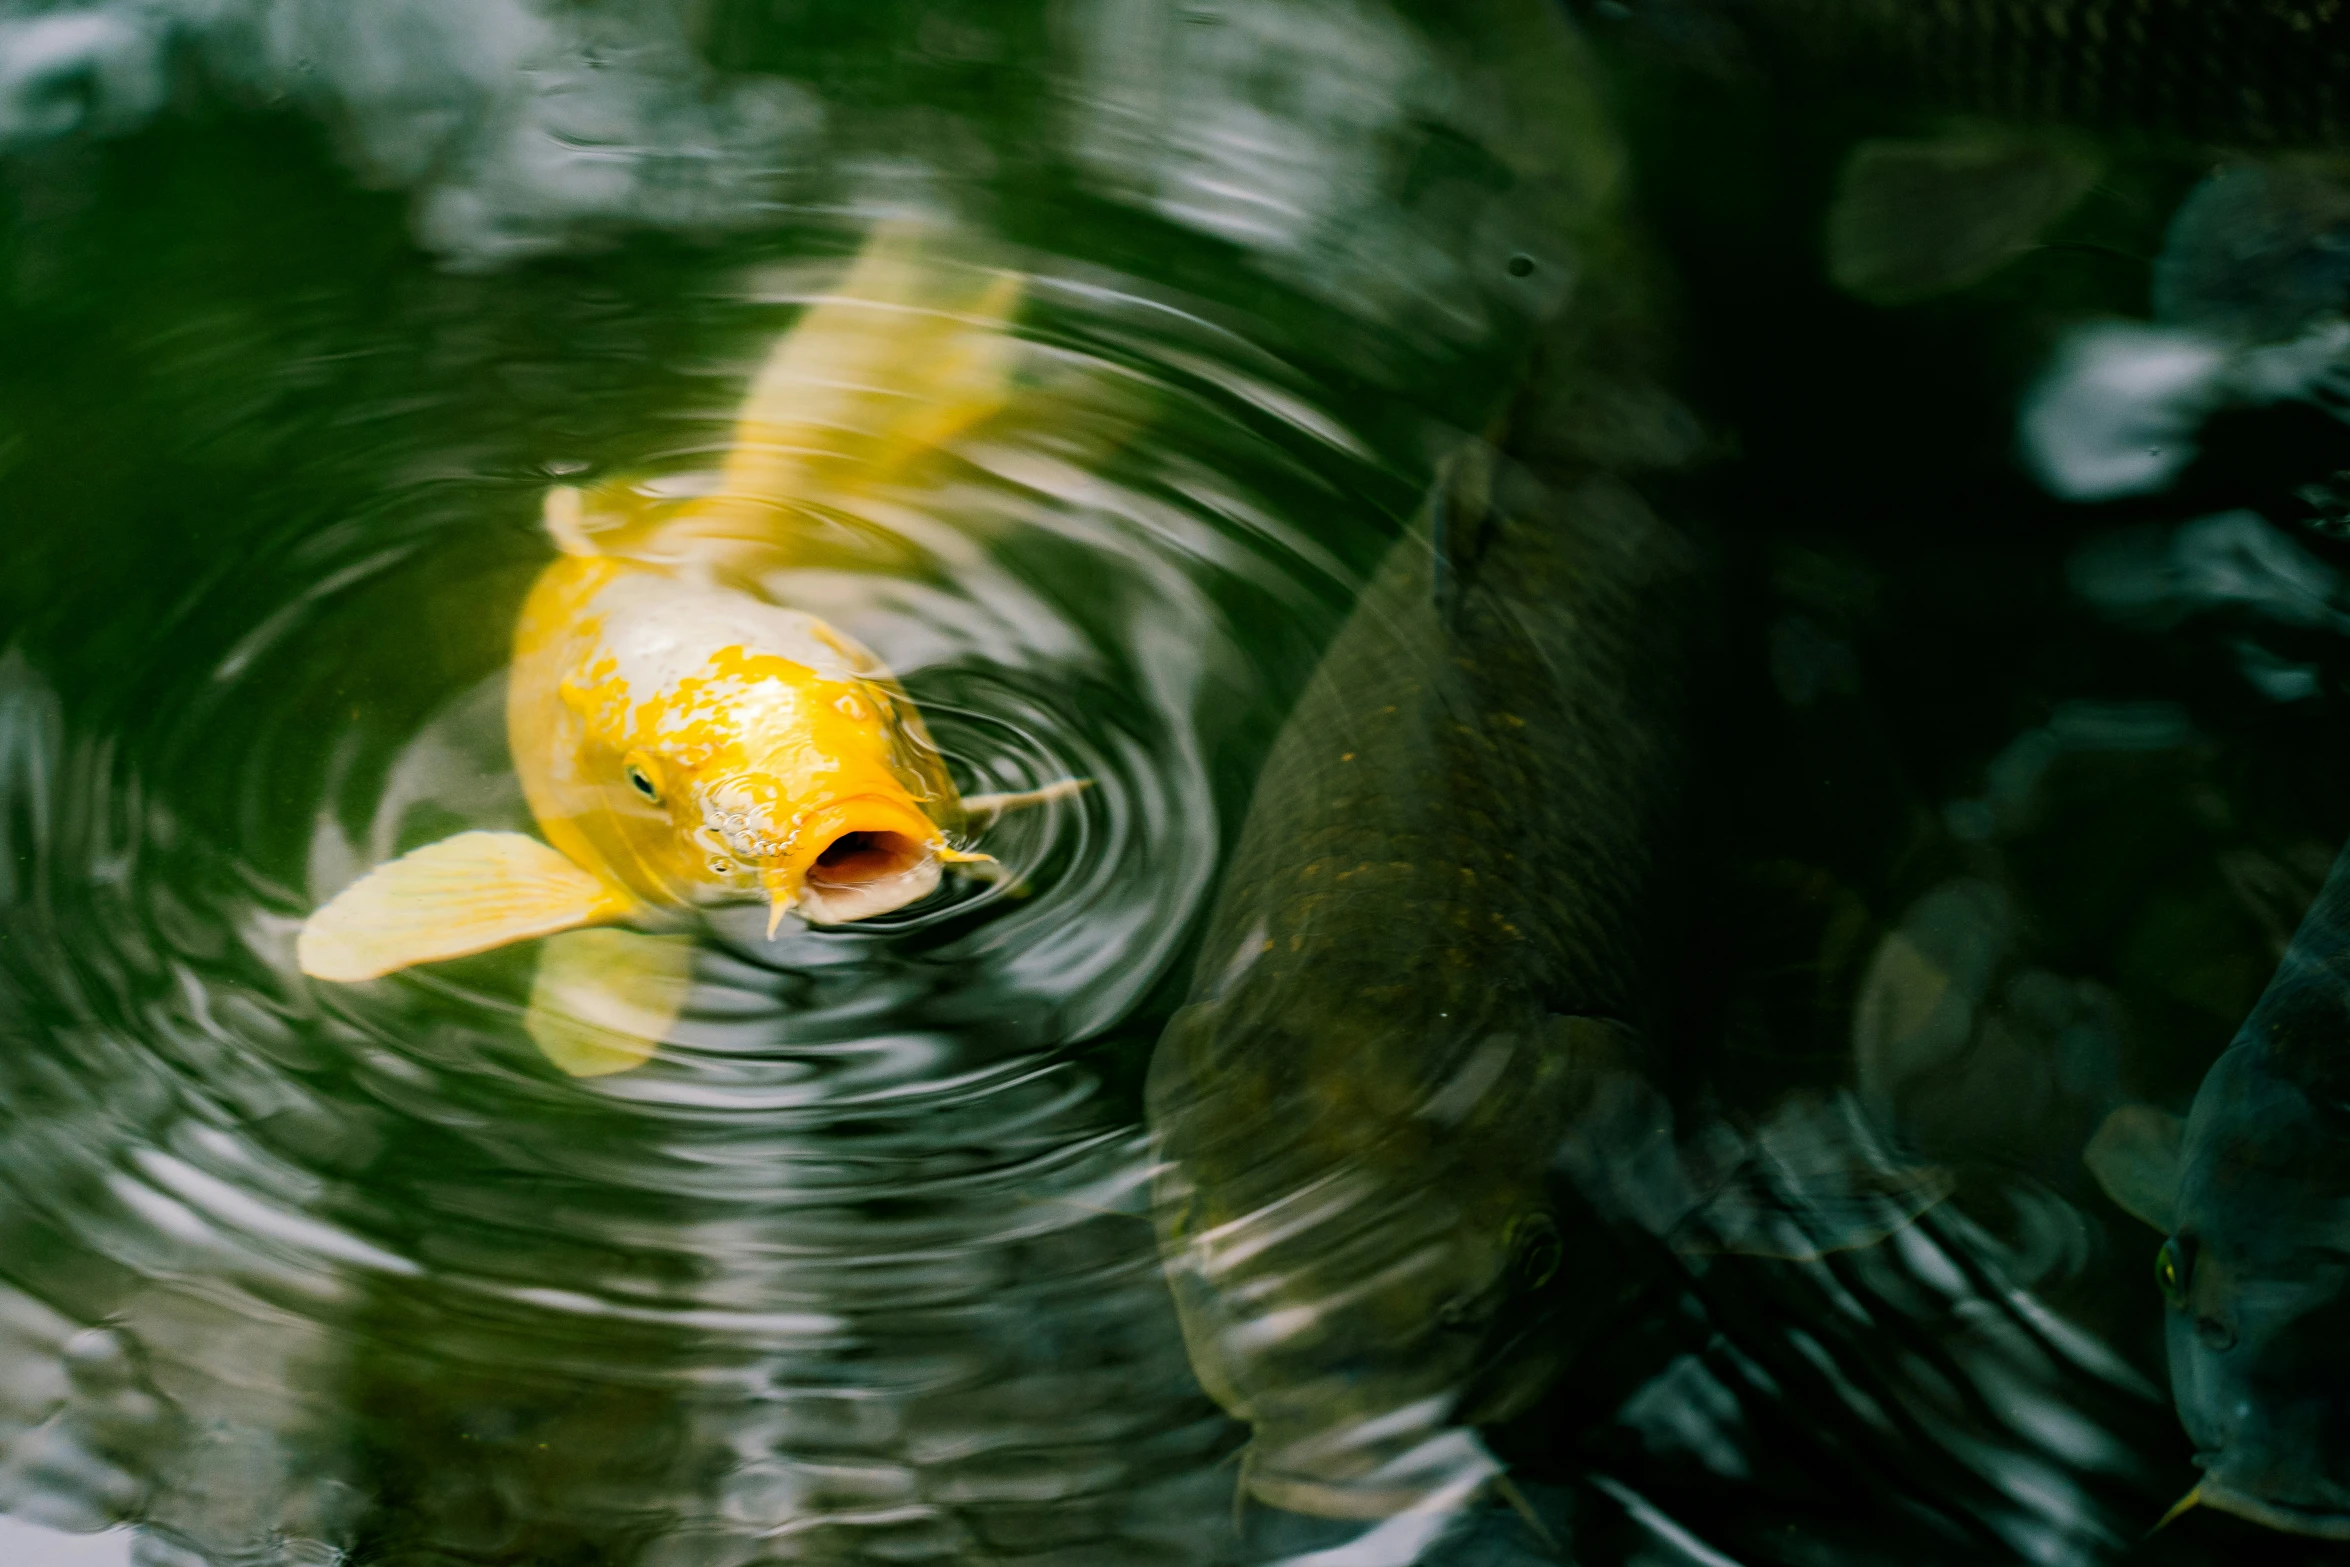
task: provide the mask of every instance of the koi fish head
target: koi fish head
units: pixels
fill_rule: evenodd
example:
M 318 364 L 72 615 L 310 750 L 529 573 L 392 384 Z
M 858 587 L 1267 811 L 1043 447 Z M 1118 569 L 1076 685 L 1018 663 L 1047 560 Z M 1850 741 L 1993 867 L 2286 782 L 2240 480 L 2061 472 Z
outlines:
M 939 827 L 924 814 L 899 764 L 908 743 L 889 696 L 857 677 L 832 678 L 792 659 L 737 647 L 722 649 L 698 672 L 639 708 L 620 759 L 620 782 L 657 814 L 638 827 L 635 813 L 615 818 L 643 861 L 663 865 L 666 879 L 696 902 L 728 900 L 754 888 L 765 895 L 776 917 L 790 910 L 823 924 L 852 921 L 897 909 L 928 894 L 937 886 L 947 844 Z
M 710 857 L 708 871 L 732 890 L 744 876 L 754 878 L 776 914 L 796 910 L 817 923 L 841 923 L 887 912 L 922 898 L 937 886 L 945 844 L 939 829 L 922 814 L 894 778 L 875 778 L 874 787 L 843 797 L 827 781 L 811 778 L 787 765 L 725 774 L 691 786 L 701 825 L 687 834 L 699 848 L 714 849 L 713 834 L 726 850 Z
M 332 982 L 362 982 L 408 967 L 643 917 L 657 908 L 767 901 L 771 935 L 787 910 L 821 923 L 864 919 L 911 903 L 936 887 L 944 863 L 988 858 L 956 851 L 941 826 L 965 821 L 963 807 L 913 708 L 872 655 L 818 620 L 741 589 L 780 568 L 810 570 L 808 507 L 858 515 L 871 495 L 919 490 L 959 437 L 1008 408 L 1021 355 L 1010 325 L 1022 289 L 1019 276 L 942 261 L 920 227 L 881 224 L 847 274 L 778 340 L 747 391 L 717 486 L 685 496 L 617 480 L 548 492 L 544 520 L 562 555 L 539 576 L 518 621 L 508 692 L 509 737 L 518 778 L 542 833 L 465 831 L 373 868 L 312 913 L 296 943 L 303 972 Z M 674 1019 L 690 981 L 690 960 L 671 938 L 608 932 L 546 948 L 525 1026 L 565 1071 L 601 1073 L 641 1061 Z
M 786 911 L 823 924 L 859 920 L 900 908 L 930 893 L 956 853 L 934 815 L 955 811 L 958 799 L 914 712 L 865 651 L 813 617 L 714 586 L 604 560 L 583 560 L 545 585 L 527 608 L 509 715 L 515 750 L 534 809 L 555 846 L 651 903 L 688 906 L 767 900 L 771 931 Z

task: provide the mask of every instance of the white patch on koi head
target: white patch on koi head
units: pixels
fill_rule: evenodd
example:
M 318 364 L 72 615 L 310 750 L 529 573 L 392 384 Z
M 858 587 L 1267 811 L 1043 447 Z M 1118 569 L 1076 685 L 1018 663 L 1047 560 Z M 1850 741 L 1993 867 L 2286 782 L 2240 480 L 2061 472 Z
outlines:
M 601 650 L 614 660 L 613 672 L 634 708 L 674 694 L 683 681 L 707 675 L 716 656 L 731 648 L 753 650 L 804 665 L 826 680 L 849 681 L 860 675 L 843 646 L 814 615 L 768 603 L 730 589 L 641 572 L 619 574 L 593 596 L 587 608 L 605 627 Z

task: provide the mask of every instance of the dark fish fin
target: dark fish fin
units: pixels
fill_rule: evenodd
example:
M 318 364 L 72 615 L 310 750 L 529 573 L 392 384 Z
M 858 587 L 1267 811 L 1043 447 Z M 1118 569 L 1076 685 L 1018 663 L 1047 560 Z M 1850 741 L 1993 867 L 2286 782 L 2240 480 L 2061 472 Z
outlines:
M 2275 342 L 2294 336 L 2315 317 L 2342 311 L 2350 301 L 2350 168 L 2338 175 L 2304 164 L 2239 163 L 2217 171 L 2194 189 L 2175 212 L 2153 275 L 2152 302 L 2157 321 L 2196 327 L 2251 342 Z
M 2252 1047 L 2264 1051 L 2273 1070 L 2310 1099 L 2339 1108 L 2350 1107 L 2350 1051 L 2343 1043 L 2350 1034 L 2350 849 L 2340 854 L 2294 934 L 2276 971 L 2230 1049 Z
M 2015 917 L 2010 899 L 1994 885 L 1974 878 L 1957 878 L 1932 889 L 1904 914 L 1899 926 L 1879 940 L 1853 1006 L 1852 1034 L 1857 1084 L 1865 1105 L 1882 1120 L 1892 1124 L 1900 1105 L 1932 1081 L 1935 1071 L 1962 1055 L 1973 1041 L 1981 1014 L 2014 948 Z
M 1796 1097 L 1751 1135 L 1719 1126 L 1689 1151 L 1701 1198 L 1669 1238 L 1676 1250 L 1694 1254 L 1725 1253 L 1805 1260 L 1874 1244 L 1899 1231 L 1951 1193 L 1953 1182 L 1943 1169 L 1901 1161 L 1887 1149 L 1848 1094 L 1828 1100 Z
M 2146 1104 L 2130 1104 L 2110 1112 L 2083 1150 L 2083 1161 L 2107 1196 L 2120 1208 L 2166 1235 L 2174 1228 L 2174 1210 L 2180 1172 L 2183 1120 Z
M 1888 1149 L 1849 1093 L 1827 1100 L 1798 1095 L 1752 1133 L 1718 1121 L 1684 1143 L 1676 1137 L 1674 1109 L 1639 1069 L 1640 1036 L 1622 1025 L 1588 1017 L 1553 1018 L 1572 1063 L 1590 1077 L 1589 1093 L 1554 1155 L 1554 1166 L 1606 1220 L 1638 1226 L 1686 1254 L 1729 1253 L 1803 1259 L 1872 1244 L 1897 1231 L 1948 1195 L 1953 1184 L 1945 1171 L 1901 1159 Z
M 1497 528 L 1495 489 L 1496 470 L 1502 459 L 1491 446 L 1481 441 L 1467 441 L 1442 461 L 1430 497 L 1431 594 L 1439 615 L 1446 625 L 1455 625 L 1460 608 Z
M 1543 1022 L 1546 1048 L 1578 1073 L 1640 1070 L 1648 1056 L 1645 1039 L 1637 1029 L 1614 1019 L 1596 1016 L 1552 1013 Z
M 2067 139 L 1972 130 L 1930 140 L 1874 140 L 1861 143 L 1847 158 L 1827 223 L 1826 244 L 1830 277 L 1839 288 L 1872 303 L 1889 306 L 1925 299 L 1970 286 L 2033 247 L 2089 190 L 2103 167 L 2097 156 Z

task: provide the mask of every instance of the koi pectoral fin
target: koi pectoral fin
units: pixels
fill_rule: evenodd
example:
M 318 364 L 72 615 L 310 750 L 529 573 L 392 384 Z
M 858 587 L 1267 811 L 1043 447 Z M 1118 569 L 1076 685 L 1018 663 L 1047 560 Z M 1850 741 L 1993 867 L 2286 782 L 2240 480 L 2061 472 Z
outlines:
M 962 802 L 967 824 L 974 829 L 989 825 L 1008 813 L 1075 797 L 1093 784 L 1091 779 L 1062 779 L 1033 790 L 972 796 Z
M 551 937 L 543 947 L 524 1027 L 545 1055 L 561 1070 L 577 1078 L 607 1075 L 641 1066 L 672 1031 L 690 988 L 694 939 L 684 935 L 655 935 L 609 928 L 571 931 Z
M 514 832 L 471 831 L 425 846 L 370 871 L 312 914 L 297 938 L 296 954 L 301 971 L 314 978 L 347 983 L 370 979 L 416 964 L 460 957 L 555 932 L 622 919 L 634 906 L 626 896 L 539 840 Z

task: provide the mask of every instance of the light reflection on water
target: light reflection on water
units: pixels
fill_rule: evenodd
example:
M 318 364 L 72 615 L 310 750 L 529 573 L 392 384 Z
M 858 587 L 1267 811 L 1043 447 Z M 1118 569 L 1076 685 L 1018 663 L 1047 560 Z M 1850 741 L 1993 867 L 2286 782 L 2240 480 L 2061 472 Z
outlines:
M 0 1518 L 0 1550 L 8 1551 L 10 1559 L 38 1563 L 45 1567 L 127 1567 L 131 1560 L 132 1538 L 128 1531 L 118 1530 L 92 1535 L 75 1535 L 10 1518 Z
M 738 378 L 832 264 L 786 253 L 669 262 L 680 334 L 635 331 L 591 263 L 532 348 L 469 340 L 467 287 L 412 265 L 423 352 L 368 332 L 369 304 L 256 333 L 248 305 L 172 312 L 155 329 L 204 463 L 271 440 L 266 405 L 207 389 L 389 371 L 370 394 L 316 405 L 303 463 L 343 465 L 326 494 L 221 506 L 216 560 L 168 596 L 187 653 L 128 687 L 101 675 L 68 691 L 39 647 L 6 663 L 11 1035 L 6 1152 L 9 1276 L 21 1283 L 9 1510 L 75 1530 L 137 1518 L 143 1562 L 602 1560 L 679 1564 L 833 1560 L 1216 1561 L 1234 1557 L 1229 1460 L 1242 1435 L 1193 1382 L 1157 1270 L 1132 1079 L 1250 758 L 1423 460 L 1412 436 L 1394 479 L 1255 316 L 1088 260 L 1039 257 L 1024 329 L 1085 406 L 1137 406 L 1147 435 L 1088 448 L 1069 421 L 992 433 L 929 515 L 890 518 L 896 569 L 787 581 L 904 678 L 967 791 L 1090 777 L 1085 796 L 990 838 L 1011 876 L 864 926 L 763 941 L 749 923 L 718 921 L 675 1040 L 644 1071 L 586 1084 L 553 1074 L 518 1030 L 528 954 L 498 953 L 351 990 L 296 977 L 289 942 L 300 915 L 368 865 L 461 827 L 528 827 L 504 754 L 498 643 L 539 543 L 528 497 L 553 474 L 620 464 L 679 480 L 704 465 Z M 656 7 L 594 24 L 518 7 L 372 14 L 374 33 L 298 43 L 334 20 L 292 11 L 259 49 L 231 15 L 56 11 L 16 24 L 13 139 L 125 130 L 170 108 L 141 73 L 181 25 L 234 91 L 281 79 L 343 130 L 361 174 L 414 186 L 417 237 L 469 266 L 605 223 L 761 225 L 839 254 L 856 219 L 781 226 L 753 200 L 818 119 L 808 88 L 760 77 L 699 100 Z M 1403 114 L 1392 83 L 1328 74 L 1364 105 L 1343 127 L 1296 103 L 1276 130 L 1357 170 L 1344 187 L 1308 177 L 1301 234 L 1375 211 L 1392 153 L 1356 140 Z M 832 183 L 893 199 L 961 172 L 902 163 Z M 1360 331 L 1317 344 L 1398 380 L 1417 360 Z M 1497 232 L 1479 242 L 1505 316 L 1522 290 L 1498 264 L 1522 242 Z M 445 109 L 444 157 L 422 162 L 407 143 Z M 600 79 L 523 69 L 550 52 L 599 69 Z M 601 391 L 571 384 L 564 358 L 586 344 Z M 1348 20 L 1301 9 L 1298 49 Z M 1482 308 L 1455 325 L 1502 356 Z M 583 162 L 582 117 L 619 156 Z M 1393 433 L 1443 407 L 1374 411 Z M 1388 318 L 1393 303 L 1341 296 L 1342 313 Z M 886 160 L 848 132 L 828 156 Z
M 2000 710 L 1924 739 L 1881 693 L 1940 678 L 1924 626 L 1967 592 L 1868 535 L 1884 504 L 1759 459 L 1711 492 L 1662 484 L 1663 506 L 1720 516 L 1738 636 L 1770 651 L 1722 682 L 1757 804 L 1719 807 L 1682 966 L 1682 1126 L 1749 1125 L 1787 1091 L 1844 1087 L 1958 1193 L 1885 1243 L 1806 1258 L 1683 1254 L 1601 1225 L 1571 1232 L 1553 1392 L 1474 1438 L 1476 1479 L 1507 1469 L 1520 1495 L 1366 1522 L 1234 1506 L 1249 1430 L 1202 1391 L 1161 1272 L 1141 1082 L 1274 729 L 1445 454 L 1507 398 L 1536 321 L 1649 258 L 1610 225 L 1627 168 L 1598 79 L 1544 6 L 1415 7 L 1356 0 L 974 7 L 100 4 L 19 6 L 0 21 L 9 303 L 26 362 L 0 371 L 0 486 L 22 545 L 0 685 L 0 1559 L 122 1562 L 126 1536 L 19 1536 L 136 1523 L 138 1564 L 963 1562 L 2096 1561 L 2123 1558 L 2186 1482 L 2137 1230 L 2108 1210 L 2078 1162 L 2089 1128 L 2124 1093 L 2180 1100 L 2262 983 L 2341 822 L 2247 788 L 2226 759 L 2292 751 L 2183 677 L 2196 708 L 1983 664 Z M 950 489 L 885 522 L 890 567 L 780 578 L 899 673 L 968 791 L 1089 777 L 1092 790 L 990 837 L 1010 873 L 861 926 L 762 937 L 754 910 L 714 921 L 678 1033 L 645 1069 L 591 1082 L 560 1077 L 522 1034 L 528 952 L 497 952 L 350 989 L 301 980 L 290 947 L 302 915 L 367 867 L 464 827 L 530 828 L 505 755 L 500 667 L 548 482 L 634 470 L 687 486 L 710 464 L 742 376 L 880 212 L 953 213 L 980 252 L 1031 281 L 1021 332 L 1065 401 L 968 445 Z M 2332 624 L 2331 577 L 2221 507 L 2087 542 L 2070 567 L 2081 598 L 2122 620 L 2246 607 L 2298 632 Z M 2083 852 L 2118 800 L 2175 835 L 2197 902 L 2169 926 L 2076 908 L 2130 856 Z M 1567 410 L 1577 453 L 1705 445 L 1667 398 L 1606 377 Z M 2319 690 L 2323 655 L 2225 644 L 2221 664 L 2279 703 Z M 2077 672 L 2138 633 L 2050 613 L 2033 627 Z M 2003 592 L 2066 553 L 1997 539 L 1984 568 Z M 2300 595 L 2211 566 L 2214 529 Z M 1819 805 L 1821 781 L 1867 780 L 1864 810 Z M 1868 454 L 1816 430 L 1786 463 Z M 1918 498 L 1931 523 L 1973 522 L 1963 495 Z M 1697 247 L 1698 323 L 1726 290 Z
M 502 953 L 361 989 L 314 989 L 291 972 L 293 919 L 364 866 L 454 828 L 528 825 L 503 757 L 502 683 L 494 674 L 403 723 L 331 695 L 236 760 L 233 806 L 283 808 L 304 776 L 319 780 L 300 891 L 257 885 L 236 854 L 185 831 L 107 742 L 77 731 L 30 662 L 11 660 L 7 734 L 21 844 L 15 1003 L 61 1050 L 25 1058 L 10 1168 L 26 1181 L 20 1207 L 123 1270 L 81 1313 L 120 1320 L 154 1431 L 138 1466 L 162 1494 L 93 1500 L 94 1519 L 134 1512 L 206 1552 L 285 1534 L 332 1545 L 542 1553 L 620 1537 L 661 1561 L 905 1559 L 1082 1550 L 1094 1559 L 1213 1559 L 1227 1425 L 1189 1379 L 1137 1200 L 1147 1153 L 1074 1046 L 1114 1029 L 1166 970 L 1215 859 L 1217 805 L 1205 761 L 1281 679 L 1251 662 L 1216 595 L 1312 616 L 1341 586 L 1249 520 L 1273 510 L 1245 488 L 1250 463 L 1280 475 L 1301 459 L 1227 413 L 1172 475 L 1138 445 L 1123 474 L 1077 472 L 1044 440 L 999 436 L 953 499 L 968 536 L 902 524 L 912 570 L 799 585 L 905 678 L 966 790 L 1090 777 L 1082 801 L 1017 822 L 991 842 L 1013 878 L 862 926 L 761 941 L 756 922 L 720 921 L 677 1040 L 645 1071 L 587 1086 L 555 1077 L 515 1029 L 528 968 Z M 348 633 L 352 581 L 388 565 L 358 529 L 343 530 L 362 572 L 315 560 L 326 586 L 193 679 L 202 713 L 283 701 Z M 424 548 L 390 566 L 401 609 L 428 595 L 511 598 L 438 573 Z M 1113 328 L 1137 306 L 1093 284 L 1063 333 Z M 165 749 L 210 739 L 167 722 Z M 331 686 L 365 678 L 347 650 Z

